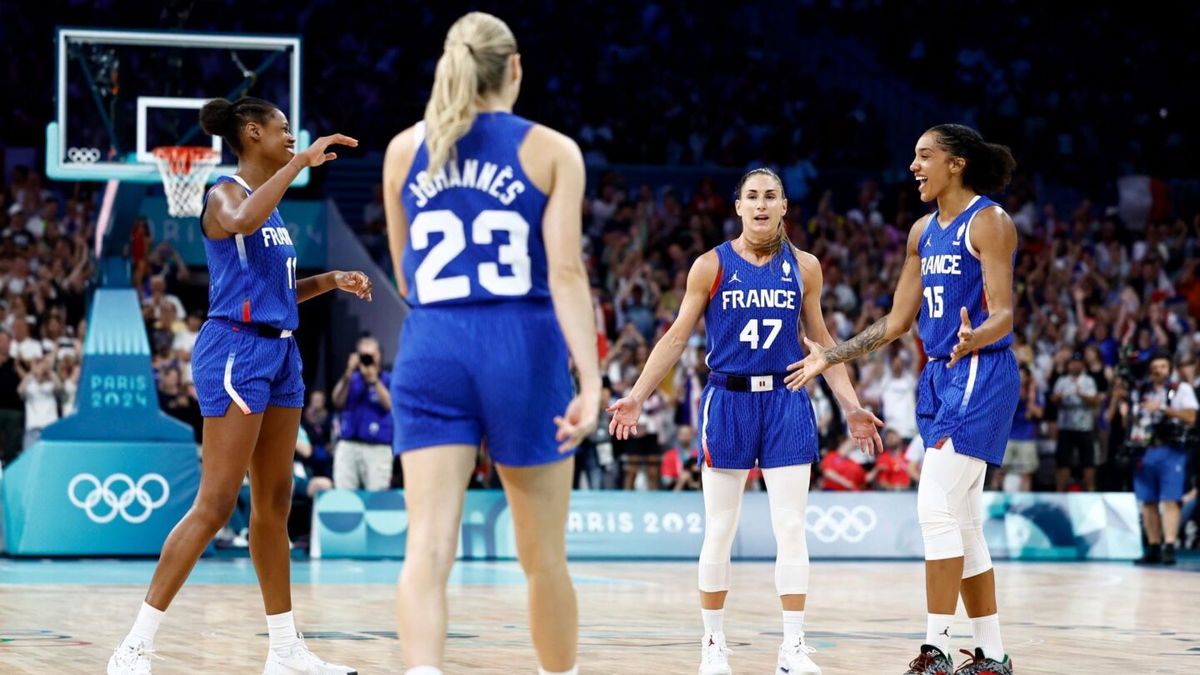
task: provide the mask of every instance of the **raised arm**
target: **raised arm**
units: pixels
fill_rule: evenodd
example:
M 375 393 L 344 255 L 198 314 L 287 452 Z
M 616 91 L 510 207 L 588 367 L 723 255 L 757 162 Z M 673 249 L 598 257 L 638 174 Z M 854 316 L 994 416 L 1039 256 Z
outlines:
M 788 367 L 794 372 L 786 378 L 789 388 L 797 390 L 830 366 L 842 363 L 878 349 L 908 332 L 916 318 L 922 302 L 920 272 L 919 241 L 931 217 L 925 216 L 916 222 L 910 231 L 907 244 L 907 253 L 893 299 L 892 310 L 870 326 L 847 341 L 826 349 L 813 351 L 807 358 Z
M 877 450 L 882 452 L 883 445 L 876 429 L 885 425 L 871 413 L 862 408 L 845 364 L 837 364 L 825 370 L 825 377 L 844 413 L 851 434 L 856 444 L 871 453 Z M 823 273 L 818 260 L 811 254 L 794 249 L 804 282 L 804 295 L 801 318 L 805 335 L 804 341 L 808 350 L 813 351 L 834 347 L 836 343 L 828 331 L 820 305 L 823 283 Z
M 281 201 L 287 189 L 302 169 L 318 166 L 328 160 L 336 158 L 336 154 L 326 150 L 333 143 L 354 147 L 358 144 L 357 140 L 340 134 L 318 138 L 308 149 L 294 155 L 292 159 L 250 195 L 246 195 L 242 187 L 229 183 L 220 185 L 210 194 L 204 215 L 203 226 L 209 237 L 224 238 L 237 234 L 248 235 L 258 230 Z
M 628 395 L 615 403 L 607 409 L 612 415 L 610 422 L 610 434 L 622 441 L 635 434 L 643 403 L 664 378 L 671 367 L 678 361 L 697 323 L 705 310 L 720 267 L 715 251 L 709 251 L 696 260 L 689 272 L 686 291 L 681 303 L 679 314 L 668 330 L 651 351 L 644 369 Z

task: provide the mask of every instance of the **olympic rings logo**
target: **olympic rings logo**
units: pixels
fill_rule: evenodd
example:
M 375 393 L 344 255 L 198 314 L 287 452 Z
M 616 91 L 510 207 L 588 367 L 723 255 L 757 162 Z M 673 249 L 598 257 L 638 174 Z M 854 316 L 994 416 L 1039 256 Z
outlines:
M 68 161 L 75 163 L 96 163 L 101 157 L 101 150 L 97 148 L 86 148 L 72 147 L 67 150 L 66 154 Z
M 874 510 L 867 506 L 859 505 L 849 508 L 837 504 L 826 509 L 814 505 L 808 505 L 805 514 L 805 522 L 806 530 L 812 533 L 820 542 L 832 543 L 840 539 L 850 543 L 860 543 L 877 525 L 878 519 Z
M 72 504 L 84 510 L 90 520 L 100 524 L 108 523 L 120 515 L 127 523 L 136 524 L 146 521 L 153 511 L 166 503 L 170 493 L 169 482 L 158 473 L 147 473 L 135 482 L 131 477 L 123 473 L 114 473 L 101 482 L 94 474 L 82 473 L 73 477 L 67 488 L 68 496 Z M 160 484 L 160 494 L 156 499 L 145 488 L 150 481 Z M 76 489 L 81 483 L 90 483 L 91 487 L 81 499 Z M 129 509 L 136 501 L 140 508 Z M 114 490 L 115 485 L 124 486 L 120 491 Z M 97 510 L 102 501 L 104 506 Z

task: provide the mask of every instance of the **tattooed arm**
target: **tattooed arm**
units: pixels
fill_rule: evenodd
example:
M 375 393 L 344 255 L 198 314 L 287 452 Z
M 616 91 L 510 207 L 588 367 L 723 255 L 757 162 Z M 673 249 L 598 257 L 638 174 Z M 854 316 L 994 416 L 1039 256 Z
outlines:
M 893 295 L 892 309 L 889 313 L 849 340 L 819 352 L 815 351 L 802 361 L 789 365 L 788 370 L 793 372 L 784 380 L 790 389 L 798 389 L 829 367 L 847 361 L 876 350 L 908 332 L 917 316 L 922 302 L 922 290 L 920 272 L 919 242 L 930 220 L 930 216 L 924 216 L 915 223 L 909 233 L 906 257 L 896 289 Z

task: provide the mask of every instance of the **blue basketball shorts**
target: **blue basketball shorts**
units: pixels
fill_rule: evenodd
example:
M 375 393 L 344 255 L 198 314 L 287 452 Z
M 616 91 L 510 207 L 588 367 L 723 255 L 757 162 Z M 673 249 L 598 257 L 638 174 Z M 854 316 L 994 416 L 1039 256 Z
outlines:
M 947 359 L 931 360 L 925 365 L 918 384 L 916 413 L 919 430 L 926 447 L 939 447 L 948 439 L 952 439 L 954 448 L 957 453 L 977 458 L 998 466 L 1002 464 L 1019 396 L 1020 381 L 1018 367 L 1012 350 L 1005 348 L 990 352 L 977 352 L 961 359 L 951 368 L 946 367 Z
M 192 356 L 193 376 L 202 415 L 206 417 L 223 417 L 232 402 L 243 414 L 263 413 L 267 406 L 303 408 L 305 389 L 302 374 L 302 362 L 294 337 L 278 338 L 262 337 L 229 323 L 211 320 L 203 325 L 197 339 Z
M 1162 501 L 1180 501 L 1186 490 L 1188 453 L 1186 449 L 1164 446 L 1155 446 L 1147 449 L 1139 462 L 1133 481 L 1134 490 L 1138 501 L 1145 503 L 1154 503 Z
M 700 412 L 700 438 L 706 464 L 711 467 L 729 469 L 750 469 L 757 465 L 763 469 L 812 463 L 818 459 L 819 453 L 815 416 L 807 390 L 791 391 L 782 386 L 781 377 L 779 387 L 768 391 L 733 391 L 708 384 L 702 394 Z
M 516 301 L 490 304 L 413 308 L 404 321 L 391 382 L 394 426 L 394 450 L 397 454 L 427 447 L 454 444 L 478 445 L 486 438 L 488 452 L 496 463 L 509 466 L 532 466 L 570 457 L 574 452 L 558 452 L 553 417 L 563 414 L 573 395 L 567 348 L 551 304 L 547 301 Z

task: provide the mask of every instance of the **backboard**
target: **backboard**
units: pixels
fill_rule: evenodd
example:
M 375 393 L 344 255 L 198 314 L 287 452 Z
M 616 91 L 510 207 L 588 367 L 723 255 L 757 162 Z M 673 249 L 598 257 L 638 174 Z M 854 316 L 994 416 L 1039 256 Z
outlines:
M 47 176 L 61 180 L 109 180 L 154 183 L 161 179 L 150 151 L 161 145 L 210 145 L 222 153 L 221 161 L 208 180 L 236 171 L 236 160 L 219 138 L 209 138 L 199 127 L 198 112 L 207 100 L 219 97 L 234 99 L 245 94 L 265 99 L 279 106 L 297 132 L 297 149 L 308 147 L 311 137 L 301 124 L 301 37 L 226 33 L 166 32 L 59 27 L 56 42 L 56 118 L 47 126 L 46 149 Z M 307 185 L 309 171 L 303 170 L 292 185 Z

